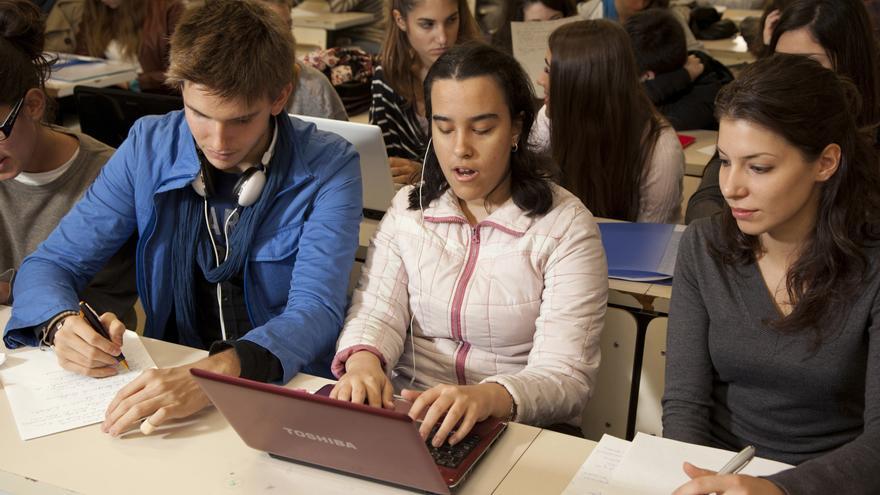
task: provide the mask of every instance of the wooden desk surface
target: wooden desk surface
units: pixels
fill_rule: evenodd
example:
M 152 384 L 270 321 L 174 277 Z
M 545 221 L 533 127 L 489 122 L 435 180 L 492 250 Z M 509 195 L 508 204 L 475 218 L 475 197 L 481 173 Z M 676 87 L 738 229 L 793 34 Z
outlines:
M 371 482 L 301 465 L 272 459 L 267 454 L 248 448 L 220 414 L 213 408 L 201 412 L 192 419 L 163 427 L 147 438 L 136 430 L 118 438 L 113 438 L 100 432 L 98 424 L 24 442 L 19 438 L 5 393 L 0 391 L 0 482 L 28 481 L 22 485 L 42 486 L 40 493 L 124 494 L 189 493 L 209 494 L 220 493 L 335 493 L 347 495 L 354 493 L 410 493 Z M 541 429 L 513 423 L 457 493 L 474 495 L 492 493 L 539 434 Z M 167 367 L 191 362 L 205 355 L 204 351 L 144 338 L 144 343 L 158 366 Z M 329 380 L 300 374 L 288 386 L 315 390 Z
M 714 147 L 717 142 L 718 132 L 711 130 L 687 130 L 678 132 L 679 134 L 693 137 L 697 140 L 684 149 L 685 159 L 685 174 L 694 177 L 702 177 L 705 168 L 708 164 L 714 154 Z M 713 147 L 712 153 L 706 153 L 708 147 Z
M 511 472 L 503 481 L 496 491 L 496 495 L 560 494 L 564 490 L 596 445 L 593 441 L 562 434 L 548 430 L 542 430 L 538 436 Z
M 753 17 L 760 18 L 764 12 L 760 9 L 734 9 L 728 8 L 723 11 L 722 18 L 733 21 L 738 26 L 746 17 Z
M 748 51 L 747 45 L 744 39 L 741 35 L 737 35 L 736 37 L 718 40 L 703 40 L 702 42 L 708 53 L 725 65 L 730 66 L 754 62 L 756 57 Z

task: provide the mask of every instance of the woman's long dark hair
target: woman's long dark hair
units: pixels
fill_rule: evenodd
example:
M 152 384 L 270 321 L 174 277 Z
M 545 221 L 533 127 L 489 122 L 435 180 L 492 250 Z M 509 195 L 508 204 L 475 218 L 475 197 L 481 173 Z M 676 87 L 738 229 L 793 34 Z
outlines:
M 549 46 L 551 55 L 549 112 L 552 155 L 562 174 L 562 185 L 579 197 L 595 216 L 635 221 L 639 211 L 639 186 L 664 124 L 644 92 L 628 35 L 619 24 L 605 20 L 590 20 L 570 23 L 559 28 L 550 35 Z
M 521 130 L 517 143 L 518 150 L 510 155 L 510 187 L 513 201 L 522 210 L 533 216 L 543 215 L 552 208 L 553 197 L 548 166 L 532 149 L 528 139 L 535 116 L 532 88 L 527 74 L 513 57 L 491 46 L 478 42 L 470 42 L 451 48 L 436 61 L 427 74 L 424 84 L 427 119 L 431 121 L 433 111 L 432 106 L 431 90 L 434 82 L 440 80 L 464 80 L 477 77 L 491 77 L 504 93 L 511 120 L 522 119 Z M 439 197 L 450 187 L 441 169 L 432 144 L 428 150 L 422 178 L 425 184 L 413 189 L 409 196 L 409 209 L 418 210 L 420 205 L 426 205 Z
M 863 103 L 857 121 L 860 126 L 876 126 L 880 120 L 880 76 L 878 76 L 878 52 L 870 18 L 862 0 L 797 0 L 785 6 L 773 33 L 769 47 L 770 52 L 775 52 L 780 36 L 786 32 L 806 27 L 821 46 L 826 50 L 835 71 L 851 79 L 859 90 Z
M 880 238 L 877 226 L 880 219 L 880 169 L 870 136 L 858 130 L 855 119 L 860 101 L 859 91 L 847 79 L 803 56 L 777 54 L 749 65 L 737 79 L 721 90 L 716 101 L 717 119 L 743 120 L 774 133 L 799 150 L 805 161 L 815 162 L 830 143 L 841 147 L 841 159 L 836 173 L 822 185 L 815 230 L 786 274 L 787 293 L 792 306 L 792 312 L 771 324 L 785 333 L 825 327 L 826 318 L 840 318 L 831 308 L 843 307 L 859 286 L 868 268 L 864 248 Z M 758 237 L 745 234 L 738 227 L 726 205 L 721 215 L 722 242 L 711 249 L 723 263 L 741 265 L 754 263 L 762 249 Z M 821 342 L 822 335 L 817 333 L 817 342 Z

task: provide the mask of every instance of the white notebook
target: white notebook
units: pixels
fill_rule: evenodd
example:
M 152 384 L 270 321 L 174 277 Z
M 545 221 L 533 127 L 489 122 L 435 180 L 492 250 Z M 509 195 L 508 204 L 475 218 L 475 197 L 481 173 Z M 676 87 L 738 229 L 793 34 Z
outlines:
M 737 453 L 729 451 L 686 443 L 641 433 L 637 434 L 632 442 L 605 435 L 581 467 L 565 491 L 563 495 L 667 495 L 690 480 L 681 468 L 685 461 L 705 469 L 719 470 Z M 754 476 L 767 476 L 794 467 L 790 465 L 766 459 L 756 457 L 739 473 Z

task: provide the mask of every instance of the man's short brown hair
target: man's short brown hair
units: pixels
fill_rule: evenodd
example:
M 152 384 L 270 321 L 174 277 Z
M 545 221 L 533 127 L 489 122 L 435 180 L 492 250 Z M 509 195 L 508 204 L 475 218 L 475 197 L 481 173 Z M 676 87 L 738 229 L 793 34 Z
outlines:
M 190 9 L 182 17 L 171 39 L 170 60 L 166 84 L 182 89 L 184 81 L 203 86 L 221 98 L 242 99 L 251 102 L 267 97 L 272 100 L 278 97 L 285 85 L 291 83 L 294 70 L 294 44 L 292 34 L 278 17 L 257 2 L 249 0 L 210 0 L 202 6 Z

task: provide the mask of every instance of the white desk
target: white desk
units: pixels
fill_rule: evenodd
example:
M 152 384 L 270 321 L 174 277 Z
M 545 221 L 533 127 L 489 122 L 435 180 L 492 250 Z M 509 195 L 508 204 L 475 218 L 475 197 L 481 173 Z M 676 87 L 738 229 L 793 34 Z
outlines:
M 763 15 L 763 11 L 760 9 L 736 9 L 726 8 L 722 14 L 722 18 L 733 21 L 738 27 L 744 19 L 748 17 L 754 17 L 759 18 Z
M 495 494 L 506 495 L 558 494 L 564 490 L 580 467 L 595 447 L 596 442 L 558 433 L 548 430 L 542 430 L 538 436 L 513 469 L 498 487 Z
M 51 74 L 45 85 L 46 91 L 49 96 L 58 98 L 72 95 L 74 86 L 108 87 L 127 83 L 137 78 L 136 68 L 133 64 L 114 61 L 101 61 L 100 64 L 94 64 L 95 71 L 81 79 L 73 80 L 62 80 L 53 78 Z M 59 56 L 63 59 L 72 55 L 48 53 L 49 57 Z M 76 57 L 81 58 L 93 58 L 91 57 Z M 83 65 L 84 68 L 90 65 Z
M 0 389 L 0 491 L 18 486 L 34 487 L 34 492 L 48 494 L 77 493 L 93 495 L 129 495 L 167 493 L 228 494 L 279 493 L 336 493 L 343 495 L 370 493 L 410 493 L 367 481 L 293 463 L 272 459 L 266 454 L 248 448 L 215 409 L 204 410 L 191 420 L 175 423 L 145 438 L 136 430 L 116 439 L 100 432 L 98 424 L 24 442 L 19 438 L 5 393 Z M 541 431 L 537 428 L 512 423 L 508 429 L 456 493 L 479 495 L 493 493 Z M 201 358 L 206 352 L 145 338 L 146 347 L 159 367 L 180 365 Z M 318 388 L 328 380 L 299 374 L 288 386 L 310 389 Z
M 683 150 L 685 155 L 685 175 L 701 178 L 706 167 L 714 154 L 714 148 L 712 153 L 705 153 L 710 146 L 714 147 L 717 142 L 718 132 L 710 130 L 686 130 L 678 132 L 679 134 L 693 137 L 697 139 Z
M 375 19 L 371 13 L 357 12 L 343 12 L 339 13 L 325 12 L 315 12 L 313 9 L 292 8 L 292 21 L 297 45 L 309 45 L 325 49 L 331 44 L 331 36 L 333 32 L 370 23 Z
M 753 54 L 748 51 L 748 47 L 742 35 L 737 35 L 736 37 L 718 40 L 703 40 L 702 43 L 709 54 L 720 62 L 729 67 L 754 62 L 756 58 Z

